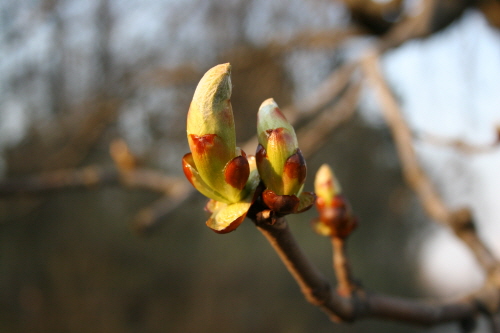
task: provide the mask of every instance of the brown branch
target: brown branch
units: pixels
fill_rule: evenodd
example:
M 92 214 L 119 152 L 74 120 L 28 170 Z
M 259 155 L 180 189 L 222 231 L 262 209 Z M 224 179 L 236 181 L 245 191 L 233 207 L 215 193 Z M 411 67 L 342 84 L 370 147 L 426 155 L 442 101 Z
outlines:
M 421 9 L 417 15 L 404 17 L 400 22 L 396 24 L 383 36 L 377 41 L 377 48 L 381 54 L 390 49 L 400 46 L 405 42 L 412 39 L 426 36 L 432 33 L 432 20 L 436 5 L 437 0 L 423 0 L 420 5 Z
M 413 147 L 411 131 L 405 121 L 401 114 L 398 103 L 392 94 L 379 69 L 376 54 L 365 57 L 362 63 L 363 68 L 367 78 L 370 82 L 375 90 L 385 118 L 387 123 L 392 131 L 396 146 L 403 168 L 403 172 L 406 180 L 417 193 L 422 201 L 427 213 L 434 219 L 443 223 L 447 223 L 450 214 L 447 208 L 435 189 L 434 186 L 425 173 L 420 167 Z
M 252 218 L 257 227 L 268 240 L 277 253 L 284 264 L 296 281 L 307 300 L 325 312 L 332 321 L 352 321 L 358 319 L 370 317 L 404 322 L 426 326 L 430 326 L 455 321 L 469 320 L 477 315 L 481 311 L 474 297 L 449 303 L 437 304 L 415 300 L 410 300 L 378 294 L 365 292 L 358 287 L 351 297 L 342 296 L 338 293 L 334 292 L 326 279 L 309 260 L 298 245 L 291 232 L 284 218 L 279 219 L 273 224 L 258 214 Z
M 334 114 L 338 112 L 343 114 L 348 112 L 347 108 L 353 103 L 342 103 L 342 100 L 339 100 L 332 109 L 325 110 L 330 103 L 341 95 L 344 90 L 348 89 L 349 93 L 344 93 L 344 96 L 348 96 L 353 99 L 354 89 L 352 84 L 350 89 L 346 88 L 349 84 L 356 67 L 355 64 L 346 63 L 331 74 L 308 96 L 303 100 L 295 105 L 289 105 L 282 108 L 283 113 L 286 115 L 288 121 L 294 126 L 317 114 L 322 110 L 330 115 L 323 116 L 321 123 L 326 122 L 327 126 L 323 126 L 323 128 L 330 126 L 326 131 L 328 133 L 346 117 L 339 117 Z M 257 146 L 257 136 L 254 136 L 241 145 L 245 152 L 253 152 Z M 319 122 L 315 121 L 310 125 L 305 127 L 309 129 Z M 308 148 L 301 150 L 307 154 Z M 313 144 L 319 144 L 319 142 L 313 142 Z M 310 131 L 306 129 L 303 131 Z M 311 149 L 311 152 L 315 150 Z
M 479 307 L 474 299 L 468 299 L 442 304 L 434 304 L 429 302 L 410 300 L 377 294 L 367 294 L 363 304 L 366 308 L 365 316 L 383 319 L 398 321 L 426 326 L 433 326 L 449 322 L 463 321 L 473 319 L 480 311 Z
M 366 31 L 354 25 L 350 25 L 344 28 L 336 28 L 325 30 L 320 30 L 306 31 L 299 33 L 284 43 L 280 38 L 269 41 L 267 47 L 268 51 L 274 56 L 279 56 L 287 52 L 301 48 L 314 49 L 335 49 L 341 45 L 345 41 L 351 38 L 364 35 Z
M 267 239 L 273 247 L 288 270 L 295 279 L 306 299 L 312 304 L 317 306 L 327 314 L 332 321 L 347 320 L 351 318 L 354 312 L 353 305 L 349 299 L 344 298 L 337 294 L 332 292 L 329 282 L 307 258 L 301 249 L 297 244 L 284 218 L 279 218 L 272 226 L 264 221 L 255 221 L 258 229 Z
M 283 111 L 286 115 L 289 122 L 293 125 L 298 124 L 306 118 L 314 116 L 318 112 L 326 107 L 330 103 L 341 95 L 350 82 L 355 71 L 357 65 L 353 63 L 346 63 L 330 74 L 315 90 L 302 100 L 295 105 L 291 105 L 283 108 Z

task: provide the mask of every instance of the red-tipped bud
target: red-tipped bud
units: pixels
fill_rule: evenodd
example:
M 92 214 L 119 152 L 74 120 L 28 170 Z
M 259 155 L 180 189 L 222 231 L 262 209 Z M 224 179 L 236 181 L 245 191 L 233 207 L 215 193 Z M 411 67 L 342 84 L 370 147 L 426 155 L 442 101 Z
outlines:
M 306 174 L 306 163 L 298 147 L 297 139 L 294 130 L 276 104 L 273 99 L 268 99 L 262 103 L 259 110 L 257 126 L 259 145 L 256 155 L 257 159 L 257 165 L 261 178 L 268 189 L 279 195 L 299 195 L 305 180 Z
M 344 238 L 348 237 L 357 226 L 357 220 L 352 213 L 351 209 L 346 199 L 340 194 L 341 190 L 340 186 L 329 166 L 325 164 L 321 166 L 316 175 L 315 182 L 315 191 L 317 196 L 316 207 L 320 216 L 314 223 L 315 230 L 319 233 L 326 236 Z

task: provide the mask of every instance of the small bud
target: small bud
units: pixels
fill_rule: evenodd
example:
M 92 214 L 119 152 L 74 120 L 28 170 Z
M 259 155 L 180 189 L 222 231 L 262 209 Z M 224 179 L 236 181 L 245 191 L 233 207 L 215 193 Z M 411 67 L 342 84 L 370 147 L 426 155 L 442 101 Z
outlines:
M 318 198 L 318 202 L 321 202 L 325 204 L 331 203 L 334 197 L 335 196 L 341 193 L 341 188 L 331 169 L 327 164 L 323 164 L 318 170 L 316 174 L 314 185 L 316 194 Z
M 298 143 L 294 130 L 278 107 L 273 99 L 268 99 L 261 104 L 258 114 L 258 119 L 257 126 L 259 145 L 256 155 L 257 159 L 257 166 L 262 179 L 268 189 L 273 191 L 276 195 L 299 195 L 306 176 L 306 166 L 305 161 L 298 147 Z
M 317 196 L 316 207 L 320 215 L 314 222 L 314 228 L 318 233 L 326 236 L 344 238 L 348 237 L 357 226 L 357 220 L 353 215 L 350 207 L 346 199 L 340 194 L 341 190 L 340 186 L 331 169 L 328 165 L 324 164 L 320 168 L 316 174 L 315 183 L 315 192 Z
M 261 104 L 258 114 L 257 128 L 259 143 L 256 154 L 257 166 L 262 180 L 267 188 L 263 193 L 263 201 L 271 210 L 280 215 L 302 212 L 310 208 L 314 202 L 314 194 L 302 191 L 306 177 L 307 169 L 305 160 L 299 148 L 295 132 L 293 128 L 278 107 L 272 97 Z
M 265 190 L 262 195 L 263 200 L 266 205 L 274 211 L 279 213 L 283 215 L 289 214 L 297 212 L 297 209 L 299 205 L 299 198 L 294 195 L 277 195 L 271 190 Z

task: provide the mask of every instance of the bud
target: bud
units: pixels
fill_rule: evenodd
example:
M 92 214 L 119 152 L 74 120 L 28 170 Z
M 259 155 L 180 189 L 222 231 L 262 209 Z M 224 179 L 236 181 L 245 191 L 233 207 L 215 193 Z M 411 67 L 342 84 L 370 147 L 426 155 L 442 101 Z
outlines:
M 317 171 L 314 184 L 315 192 L 317 196 L 317 204 L 325 205 L 330 204 L 335 196 L 341 193 L 341 188 L 331 169 L 327 164 L 323 164 Z
M 315 180 L 315 192 L 317 196 L 316 207 L 320 215 L 319 218 L 313 221 L 315 230 L 320 234 L 332 237 L 346 238 L 357 226 L 357 222 L 347 201 L 341 194 L 341 188 L 331 169 L 328 165 L 323 164 L 317 172 Z
M 187 178 L 198 191 L 214 201 L 208 209 L 212 212 L 209 226 L 218 232 L 227 232 L 233 230 L 244 218 L 251 204 L 248 198 L 252 198 L 258 182 L 258 175 L 254 161 L 250 164 L 245 152 L 236 146 L 236 140 L 233 113 L 230 100 L 232 89 L 230 74 L 232 66 L 228 63 L 214 66 L 202 77 L 195 91 L 189 110 L 187 118 L 187 133 L 188 141 L 191 152 L 185 155 L 182 162 L 184 172 Z M 233 204 L 238 204 L 236 208 L 228 208 Z M 223 221 L 218 219 L 217 216 L 224 216 Z M 231 213 L 224 213 L 227 208 Z M 246 206 L 246 210 L 241 208 Z
M 295 213 L 306 210 L 311 206 L 315 196 L 308 192 L 301 193 L 307 172 L 305 160 L 299 148 L 294 129 L 280 110 L 274 100 L 270 98 L 263 102 L 259 108 L 257 124 L 258 139 L 259 143 L 256 154 L 257 166 L 262 180 L 268 189 L 263 194 L 264 202 L 274 211 L 283 214 Z M 303 206 L 306 201 L 311 204 Z M 305 200 L 301 204 L 301 196 Z

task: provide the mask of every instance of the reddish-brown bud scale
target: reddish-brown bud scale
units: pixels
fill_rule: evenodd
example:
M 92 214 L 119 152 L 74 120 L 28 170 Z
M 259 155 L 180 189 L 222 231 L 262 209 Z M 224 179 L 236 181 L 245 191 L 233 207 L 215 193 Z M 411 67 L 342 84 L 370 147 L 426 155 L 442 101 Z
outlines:
M 215 134 L 207 134 L 199 136 L 191 133 L 188 137 L 188 141 L 193 155 L 194 160 L 199 171 L 202 175 L 206 175 L 207 173 L 208 166 L 212 167 L 212 172 L 222 172 L 223 167 L 234 157 L 234 151 L 225 150 L 225 143 L 222 138 Z M 207 176 L 207 181 L 213 184 L 213 179 L 209 180 Z
M 256 153 L 255 155 L 257 164 L 260 164 L 265 160 L 266 156 L 266 151 L 264 147 L 260 144 L 259 144 L 257 148 Z
M 296 179 L 297 182 L 301 184 L 305 181 L 307 173 L 307 169 L 305 160 L 299 148 L 297 152 L 288 158 L 285 164 L 284 171 L 287 176 L 292 179 Z
M 193 180 L 193 175 L 190 167 L 189 166 L 188 160 L 192 159 L 191 153 L 186 153 L 188 154 L 185 154 L 182 160 L 183 171 L 186 177 L 191 184 L 195 187 Z
M 225 180 L 228 184 L 237 189 L 242 190 L 247 182 L 250 172 L 250 167 L 247 158 L 243 156 L 237 156 L 227 164 L 224 170 L 224 174 Z
M 191 139 L 193 143 L 193 147 L 196 153 L 201 155 L 214 146 L 214 141 L 217 136 L 216 134 L 206 134 L 201 136 L 197 136 L 197 135 L 192 134 L 188 136 L 191 138 Z
M 293 138 L 291 134 L 284 129 L 285 128 L 280 127 L 280 128 L 266 130 L 266 134 L 268 139 L 268 146 L 270 145 L 279 147 L 281 145 L 289 145 L 293 142 Z
M 298 197 L 294 195 L 276 195 L 273 191 L 269 190 L 265 190 L 262 195 L 263 200 L 266 205 L 272 210 L 277 213 L 283 215 L 291 214 L 292 213 L 296 213 L 300 201 Z

